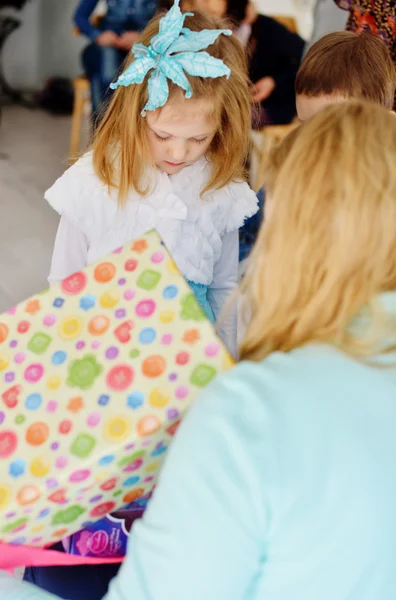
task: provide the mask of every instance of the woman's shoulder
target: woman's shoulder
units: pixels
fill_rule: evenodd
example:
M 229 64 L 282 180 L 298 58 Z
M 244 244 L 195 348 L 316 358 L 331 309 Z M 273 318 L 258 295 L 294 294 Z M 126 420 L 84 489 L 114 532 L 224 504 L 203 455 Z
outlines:
M 340 422 L 351 423 L 360 410 L 381 411 L 386 400 L 387 383 L 384 379 L 384 370 L 376 370 L 363 365 L 328 345 L 314 345 L 285 353 L 274 353 L 261 362 L 241 362 L 231 370 L 217 377 L 207 389 L 195 408 L 203 420 L 209 415 L 213 422 L 216 418 L 223 423 L 224 430 L 229 429 L 239 436 L 240 444 L 246 444 L 254 454 L 256 447 L 271 454 L 282 449 L 284 468 L 288 469 L 288 463 L 300 452 L 302 440 L 311 445 L 314 453 L 321 439 L 325 439 L 331 427 L 337 427 Z M 373 403 L 374 398 L 381 408 L 376 409 Z
M 228 388 L 231 395 L 240 398 L 257 398 L 260 406 L 264 411 L 274 399 L 280 407 L 284 402 L 292 411 L 297 399 L 301 399 L 302 404 L 310 404 L 312 399 L 316 404 L 318 393 L 323 401 L 326 397 L 332 399 L 334 393 L 349 393 L 348 388 L 359 386 L 359 381 L 364 381 L 366 386 L 373 378 L 381 377 L 382 370 L 375 371 L 363 363 L 358 361 L 329 345 L 321 344 L 313 344 L 285 353 L 277 351 L 260 362 L 242 361 L 232 370 L 219 378 L 219 385 Z M 229 398 L 228 393 L 222 396 Z

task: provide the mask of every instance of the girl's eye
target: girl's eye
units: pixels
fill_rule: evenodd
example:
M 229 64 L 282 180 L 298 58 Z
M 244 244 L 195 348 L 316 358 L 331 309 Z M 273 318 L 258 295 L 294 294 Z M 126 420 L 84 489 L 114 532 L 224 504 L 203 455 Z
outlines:
M 192 141 L 198 144 L 200 144 L 204 143 L 207 139 L 206 137 L 202 139 L 194 139 L 193 137 Z
M 156 132 L 155 135 L 156 139 L 158 139 L 158 141 L 165 142 L 169 140 L 169 137 L 163 137 L 159 136 Z

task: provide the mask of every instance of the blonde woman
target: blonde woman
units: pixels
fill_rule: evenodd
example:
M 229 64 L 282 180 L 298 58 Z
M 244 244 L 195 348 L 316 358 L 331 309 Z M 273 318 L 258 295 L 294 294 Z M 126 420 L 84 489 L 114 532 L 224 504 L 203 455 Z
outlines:
M 396 527 L 396 235 L 396 119 L 384 108 L 356 102 L 330 106 L 299 130 L 273 155 L 269 165 L 269 210 L 254 251 L 250 271 L 244 285 L 254 316 L 241 348 L 241 363 L 232 371 L 217 379 L 196 404 L 176 437 L 153 500 L 143 520 L 134 527 L 126 561 L 111 586 L 106 600 L 395 600 Z M 0 582 L 3 600 L 44 600 L 46 596 L 4 577 Z

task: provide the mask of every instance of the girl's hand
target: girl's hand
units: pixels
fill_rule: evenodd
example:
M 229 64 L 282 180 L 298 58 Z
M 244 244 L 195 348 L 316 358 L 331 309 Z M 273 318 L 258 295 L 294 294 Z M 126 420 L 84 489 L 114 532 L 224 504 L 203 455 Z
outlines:
M 274 79 L 271 77 L 264 77 L 257 82 L 253 87 L 253 98 L 254 102 L 261 102 L 265 100 L 270 97 L 276 86 Z
M 95 41 L 99 46 L 108 47 L 118 47 L 120 38 L 119 37 L 115 32 L 109 30 L 107 31 L 103 31 L 95 40 Z

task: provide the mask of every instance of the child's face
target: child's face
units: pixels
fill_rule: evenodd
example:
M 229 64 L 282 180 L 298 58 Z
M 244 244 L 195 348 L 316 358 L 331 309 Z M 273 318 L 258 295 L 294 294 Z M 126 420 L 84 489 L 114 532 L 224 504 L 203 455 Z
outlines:
M 338 93 L 335 94 L 312 97 L 301 95 L 297 95 L 296 102 L 297 113 L 299 120 L 303 122 L 311 119 L 312 118 L 327 106 L 330 105 L 346 101 L 348 99 Z
M 196 100 L 192 99 L 188 100 L 182 97 L 178 96 L 169 101 L 162 109 L 147 113 L 147 134 L 151 155 L 157 167 L 169 175 L 177 173 L 187 166 L 194 163 L 206 154 L 217 130 L 216 124 L 211 117 L 213 110 L 213 104 L 211 100 L 205 99 Z

